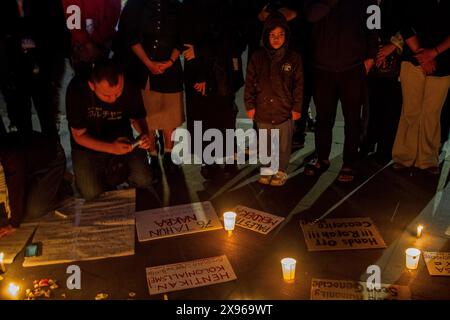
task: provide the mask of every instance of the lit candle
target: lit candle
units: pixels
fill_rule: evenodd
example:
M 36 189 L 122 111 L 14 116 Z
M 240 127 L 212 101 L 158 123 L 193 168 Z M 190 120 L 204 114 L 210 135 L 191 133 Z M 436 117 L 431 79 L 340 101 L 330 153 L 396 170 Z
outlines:
M 6 271 L 6 269 L 4 263 L 4 253 L 2 252 L 0 252 L 0 273 L 5 273 Z
M 17 285 L 13 283 L 10 283 L 7 290 L 8 290 L 8 294 L 9 294 L 11 298 L 17 298 L 18 292 L 19 294 L 20 287 Z
M 423 227 L 424 229 L 423 225 L 419 225 L 417 228 L 417 238 L 421 238 L 423 231 Z
M 235 227 L 236 218 L 237 214 L 234 212 L 225 212 L 223 216 L 224 220 L 224 227 L 226 231 L 233 231 Z
M 281 260 L 283 275 L 284 280 L 290 282 L 294 280 L 295 278 L 296 260 L 292 258 L 285 258 Z
M 411 270 L 417 270 L 421 252 L 419 249 L 413 248 L 409 248 L 405 251 L 406 255 L 406 267 Z

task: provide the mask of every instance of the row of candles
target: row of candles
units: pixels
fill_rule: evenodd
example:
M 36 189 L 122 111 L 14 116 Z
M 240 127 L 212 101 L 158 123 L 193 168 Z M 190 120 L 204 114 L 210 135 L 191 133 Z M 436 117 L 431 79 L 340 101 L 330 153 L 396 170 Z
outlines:
M 281 260 L 283 279 L 287 282 L 291 282 L 295 280 L 296 260 L 288 257 Z M 421 251 L 415 248 L 408 248 L 405 253 L 406 253 L 406 267 L 411 270 L 416 270 L 420 259 Z M 223 214 L 224 222 L 224 227 L 225 229 L 230 235 L 235 228 L 236 219 L 237 215 L 235 212 L 227 212 Z M 20 287 L 14 283 L 10 283 L 8 286 L 7 291 L 11 298 L 16 298 L 20 290 Z M 4 263 L 4 253 L 0 251 L 0 273 L 5 273 L 6 269 Z M 423 233 L 423 226 L 419 225 L 417 228 L 417 238 L 421 237 Z
M 296 259 L 290 258 L 285 258 L 281 260 L 283 277 L 285 281 L 290 282 L 295 280 Z M 412 270 L 417 270 L 421 252 L 419 249 L 413 248 L 409 248 L 405 251 L 406 255 L 406 265 L 407 269 Z M 236 218 L 237 214 L 234 212 L 225 212 L 223 216 L 225 230 L 227 230 L 230 236 L 235 227 Z M 416 238 L 421 238 L 423 233 L 424 226 L 420 224 L 417 228 Z

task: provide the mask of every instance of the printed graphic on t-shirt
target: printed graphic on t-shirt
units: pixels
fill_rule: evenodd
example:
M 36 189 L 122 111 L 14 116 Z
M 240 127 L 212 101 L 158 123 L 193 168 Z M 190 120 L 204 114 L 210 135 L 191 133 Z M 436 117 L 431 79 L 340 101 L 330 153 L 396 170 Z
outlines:
M 111 121 L 121 120 L 123 117 L 123 112 L 121 111 L 114 111 L 106 110 L 100 107 L 93 106 L 88 108 L 88 118 L 91 119 L 101 119 Z

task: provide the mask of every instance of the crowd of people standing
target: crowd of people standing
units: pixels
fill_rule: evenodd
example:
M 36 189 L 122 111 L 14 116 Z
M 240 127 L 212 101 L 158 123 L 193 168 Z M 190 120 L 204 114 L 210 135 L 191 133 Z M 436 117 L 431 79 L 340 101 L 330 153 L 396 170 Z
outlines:
M 261 170 L 260 184 L 283 186 L 288 178 L 287 171 L 292 147 L 304 146 L 307 124 L 314 126 L 316 157 L 305 166 L 304 175 L 317 177 L 328 169 L 337 109 L 340 101 L 345 122 L 345 138 L 342 168 L 338 176 L 339 182 L 350 183 L 355 179 L 362 156 L 374 155 L 378 162 L 387 163 L 393 159 L 393 170 L 415 167 L 435 175 L 439 173 L 439 152 L 448 135 L 450 121 L 448 95 L 450 84 L 450 0 L 127 0 L 4 0 L 0 6 L 0 85 L 7 107 L 9 122 L 7 127 L 0 124 L 0 155 L 8 187 L 15 198 L 11 204 L 14 215 L 7 227 L 0 229 L 0 236 L 7 234 L 19 226 L 21 219 L 28 215 L 25 204 L 35 193 L 34 182 L 38 172 L 56 191 L 63 180 L 65 161 L 59 139 L 59 101 L 66 60 L 70 60 L 74 75 L 67 89 L 65 105 L 71 140 L 71 150 L 76 187 L 84 198 L 91 199 L 125 181 L 137 188 L 148 188 L 161 179 L 163 166 L 166 174 L 175 174 L 181 169 L 171 160 L 173 132 L 185 122 L 192 133 L 195 121 L 202 121 L 203 129 L 217 129 L 224 134 L 227 129 L 235 129 L 238 110 L 237 92 L 243 87 L 245 110 L 257 129 L 278 129 L 280 134 L 279 171 Z M 220 170 L 229 175 L 239 170 L 236 163 L 221 165 L 204 163 L 201 170 L 204 179 L 213 179 Z M 377 4 L 381 10 L 381 29 L 368 28 L 368 8 Z M 81 29 L 68 30 L 66 23 L 73 13 L 69 8 L 75 5 L 81 9 Z M 36 145 L 49 146 L 46 160 L 34 162 L 26 155 L 36 151 Z M 43 214 L 57 199 L 57 192 L 52 192 L 38 207 Z M 39 133 L 33 132 L 31 112 L 32 104 L 36 110 L 41 129 Z M 248 50 L 248 64 L 244 67 L 242 56 Z M 315 107 L 315 120 L 311 119 L 309 109 Z

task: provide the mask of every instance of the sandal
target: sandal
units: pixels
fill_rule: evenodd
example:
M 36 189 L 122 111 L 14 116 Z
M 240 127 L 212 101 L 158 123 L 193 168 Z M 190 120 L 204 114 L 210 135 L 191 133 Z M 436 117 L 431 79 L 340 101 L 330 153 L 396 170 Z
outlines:
M 258 181 L 261 184 L 265 185 L 269 185 L 271 183 L 272 175 L 261 175 Z
M 288 175 L 284 172 L 280 171 L 272 177 L 270 184 L 272 186 L 283 186 L 286 182 L 288 178 Z
M 330 166 L 330 162 L 327 160 L 313 160 L 305 166 L 304 173 L 304 175 L 312 177 L 312 176 L 316 176 L 320 175 L 326 171 L 327 171 Z
M 352 182 L 354 179 L 354 172 L 351 168 L 347 167 L 345 167 L 341 169 L 341 170 L 338 177 L 338 181 L 341 182 L 345 183 Z

